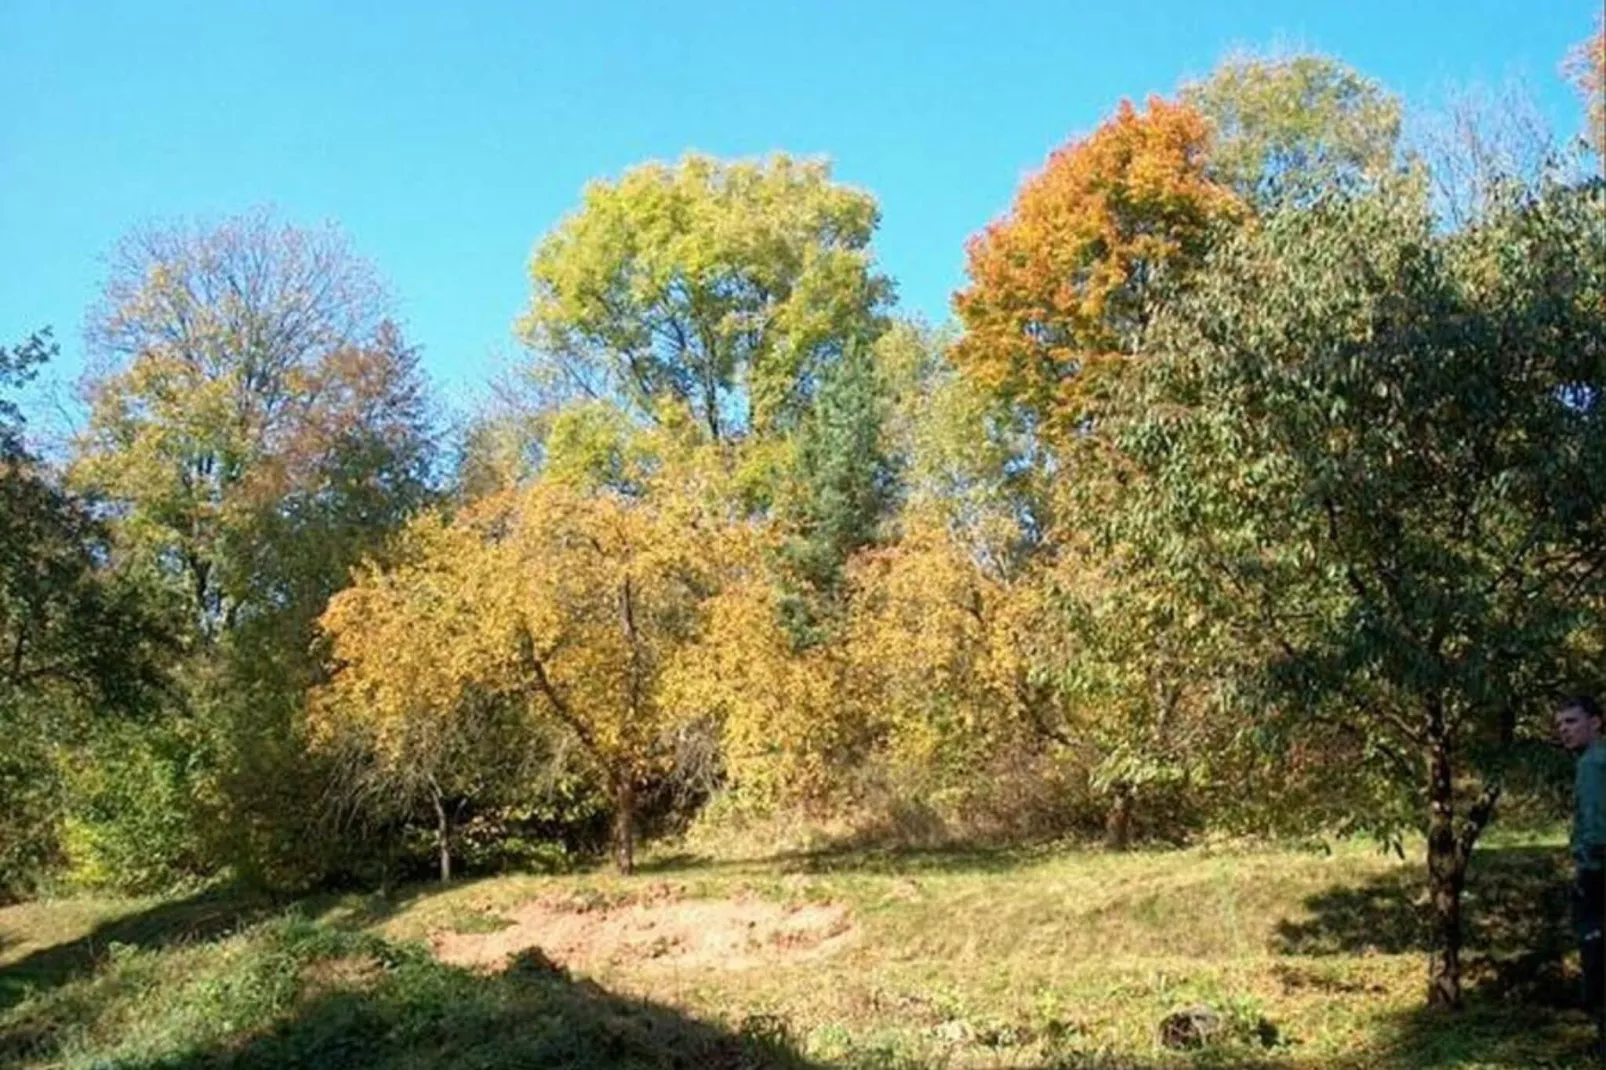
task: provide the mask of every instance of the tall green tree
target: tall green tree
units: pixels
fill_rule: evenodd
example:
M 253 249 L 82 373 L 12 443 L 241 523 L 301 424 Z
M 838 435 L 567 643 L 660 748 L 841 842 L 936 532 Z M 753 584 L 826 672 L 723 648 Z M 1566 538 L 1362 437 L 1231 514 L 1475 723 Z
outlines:
M 1462 897 L 1469 858 L 1500 798 L 1502 765 L 1527 725 L 1539 730 L 1555 689 L 1593 679 L 1606 596 L 1606 335 L 1599 329 L 1606 292 L 1606 186 L 1505 188 L 1475 223 L 1452 233 L 1438 226 L 1420 187 L 1399 183 L 1367 197 L 1325 197 L 1306 209 L 1278 212 L 1213 256 L 1197 288 L 1154 333 L 1154 353 L 1127 397 L 1117 437 L 1130 468 L 1113 512 L 1115 535 L 1154 584 L 1235 632 L 1239 649 L 1260 652 L 1248 694 L 1259 696 L 1256 718 L 1269 738 L 1325 739 L 1335 730 L 1354 743 L 1351 762 L 1330 774 L 1385 783 L 1398 804 L 1368 815 L 1379 828 L 1402 814 L 1424 835 L 1434 931 L 1429 997 L 1435 1005 L 1461 1002 Z
M 784 564 L 800 585 L 782 605 L 795 638 L 804 643 L 839 607 L 843 566 L 852 554 L 874 544 L 896 504 L 899 474 L 896 460 L 890 453 L 887 431 L 889 409 L 887 389 L 871 346 L 854 344 L 825 373 L 816 398 L 796 437 L 793 484 L 782 503 L 783 523 L 791 530 L 781 550 Z
M 875 271 L 870 243 L 879 215 L 870 195 L 833 182 L 827 164 L 780 155 L 753 161 L 723 161 L 691 154 L 675 165 L 647 164 L 587 187 L 582 205 L 538 245 L 531 260 L 532 301 L 518 328 L 548 377 L 582 395 L 619 399 L 645 418 L 667 402 L 689 409 L 712 440 L 795 430 L 829 365 L 839 359 L 850 341 L 877 336 L 892 293 L 890 281 Z

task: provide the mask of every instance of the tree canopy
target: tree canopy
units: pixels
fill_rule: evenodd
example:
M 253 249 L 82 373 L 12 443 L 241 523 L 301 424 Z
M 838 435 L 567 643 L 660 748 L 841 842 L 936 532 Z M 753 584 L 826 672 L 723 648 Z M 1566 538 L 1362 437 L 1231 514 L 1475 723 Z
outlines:
M 647 417 L 665 400 L 688 408 L 715 441 L 751 432 L 765 435 L 797 426 L 825 370 L 854 341 L 870 341 L 882 330 L 891 282 L 875 271 L 869 246 L 879 215 L 870 195 L 835 183 L 825 163 L 776 155 L 762 160 L 726 162 L 691 154 L 675 165 L 649 164 L 630 170 L 615 182 L 596 182 L 587 188 L 582 206 L 539 244 L 531 260 L 532 301 L 518 329 L 548 375 L 587 395 L 618 397 Z

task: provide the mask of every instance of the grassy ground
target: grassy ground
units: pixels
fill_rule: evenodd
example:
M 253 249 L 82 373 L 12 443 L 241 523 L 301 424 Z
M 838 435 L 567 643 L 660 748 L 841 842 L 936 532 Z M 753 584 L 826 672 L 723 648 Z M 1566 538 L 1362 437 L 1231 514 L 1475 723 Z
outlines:
M 1480 850 L 1469 896 L 1469 1009 L 1454 1017 L 1422 1010 L 1425 975 L 1417 867 L 1357 847 L 1326 854 L 1240 849 L 1150 853 L 937 851 L 924 853 L 824 852 L 744 862 L 665 856 L 633 876 L 508 877 L 410 889 L 395 897 L 322 898 L 284 910 L 217 895 L 178 901 L 62 901 L 0 909 L 0 1066 L 191 1068 L 219 1066 L 512 1067 L 738 1067 L 1329 1068 L 1523 1068 L 1585 1066 L 1588 1024 L 1569 1004 L 1564 854 L 1556 844 L 1508 844 Z M 820 945 L 767 941 L 756 964 L 678 955 L 664 941 L 611 944 L 588 957 L 567 946 L 568 971 L 532 951 L 502 970 L 458 968 L 435 960 L 428 941 L 507 932 L 533 902 L 591 917 L 656 925 L 684 905 L 707 925 L 718 903 L 833 904 L 849 927 Z M 1173 1053 L 1158 1042 L 1162 1018 L 1201 1003 L 1211 1008 L 1213 1036 L 1203 1049 Z

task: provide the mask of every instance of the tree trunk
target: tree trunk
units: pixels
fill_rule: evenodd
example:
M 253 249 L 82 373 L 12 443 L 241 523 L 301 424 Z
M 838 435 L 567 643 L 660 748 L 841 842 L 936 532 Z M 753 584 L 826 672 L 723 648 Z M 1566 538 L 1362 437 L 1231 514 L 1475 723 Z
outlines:
M 1437 738 L 1428 744 L 1427 757 L 1429 780 L 1428 872 L 1435 941 L 1430 957 L 1428 1005 L 1455 1009 L 1462 1006 L 1461 950 L 1463 938 L 1461 908 L 1468 853 L 1462 850 L 1455 829 L 1452 767 L 1447 742 Z
M 1129 849 L 1131 841 L 1131 830 L 1134 802 L 1134 793 L 1131 786 L 1123 781 L 1114 785 L 1115 796 L 1107 815 L 1105 835 L 1105 844 L 1108 849 L 1119 851 L 1125 851 Z
M 615 790 L 614 841 L 615 859 L 618 871 L 623 875 L 632 874 L 634 865 L 635 809 L 636 802 L 633 784 L 627 780 L 620 783 Z
M 439 878 L 441 883 L 449 883 L 451 878 L 450 833 L 450 823 L 439 788 L 432 783 L 431 797 L 437 819 L 437 841 L 439 856 Z

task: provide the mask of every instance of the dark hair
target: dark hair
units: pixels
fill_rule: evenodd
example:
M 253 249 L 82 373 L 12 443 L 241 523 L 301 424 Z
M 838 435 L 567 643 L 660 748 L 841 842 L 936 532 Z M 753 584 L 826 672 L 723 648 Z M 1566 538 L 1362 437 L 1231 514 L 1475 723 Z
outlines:
M 1590 719 L 1603 720 L 1602 708 L 1593 696 L 1585 694 L 1567 698 L 1557 707 L 1558 713 L 1576 709 Z

